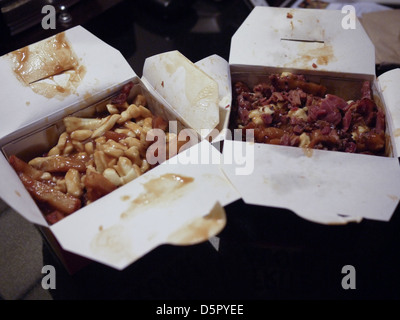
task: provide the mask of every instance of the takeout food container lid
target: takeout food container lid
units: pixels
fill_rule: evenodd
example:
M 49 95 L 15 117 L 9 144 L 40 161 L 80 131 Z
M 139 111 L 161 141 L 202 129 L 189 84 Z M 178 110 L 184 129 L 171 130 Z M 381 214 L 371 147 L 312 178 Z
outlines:
M 175 50 L 148 57 L 145 61 L 143 69 L 144 81 L 157 91 L 171 106 L 180 116 L 180 118 L 188 127 L 192 128 L 198 133 L 201 138 L 205 138 L 211 134 L 213 142 L 221 141 L 224 137 L 223 132 L 227 127 L 230 114 L 232 96 L 229 65 L 227 61 L 217 55 L 213 55 L 203 59 L 195 63 L 193 68 L 192 62 Z
M 307 70 L 334 73 L 338 73 L 341 77 L 351 75 L 366 75 L 370 77 L 375 75 L 375 50 L 373 45 L 358 19 L 355 17 L 355 24 L 354 28 L 345 29 L 341 23 L 347 21 L 346 15 L 339 10 L 279 8 L 273 7 L 255 7 L 232 37 L 229 61 L 230 65 L 247 65 L 291 69 Z
M 300 148 L 228 140 L 224 142 L 223 157 L 228 156 L 232 153 L 238 153 L 239 159 L 243 153 L 247 155 L 247 162 L 239 166 L 234 163 L 223 162 L 223 170 L 246 203 L 270 207 L 276 207 L 288 209 L 307 220 L 324 224 L 343 224 L 360 221 L 364 218 L 383 221 L 389 221 L 399 202 L 400 196 L 400 172 L 395 137 L 399 123 L 392 118 L 400 119 L 395 104 L 399 99 L 398 88 L 393 87 L 398 83 L 393 80 L 394 74 L 381 76 L 383 87 L 375 80 L 374 47 L 357 19 L 355 29 L 344 30 L 341 23 L 344 16 L 341 11 L 329 10 L 256 7 L 233 36 L 229 61 L 231 68 L 232 81 L 250 81 L 254 86 L 259 76 L 286 71 L 290 71 L 319 79 L 326 77 L 339 84 L 341 79 L 370 80 L 375 89 L 375 95 L 381 98 L 386 110 L 387 131 L 390 135 L 390 142 L 393 150 L 391 156 L 384 157 L 319 150 L 304 150 Z
M 49 226 L 33 200 L 8 162 L 4 154 L 0 152 L 0 194 L 3 200 L 32 223 L 49 228 L 63 249 L 81 256 L 119 269 L 123 269 L 156 247 L 163 244 L 188 245 L 204 241 L 219 233 L 225 227 L 226 217 L 223 207 L 240 197 L 225 177 L 219 167 L 220 152 L 205 139 L 185 151 L 104 197 L 70 215 L 57 223 Z M 145 80 L 145 72 L 140 80 L 118 50 L 111 47 L 80 26 L 65 31 L 66 45 L 72 49 L 80 67 L 85 67 L 85 72 L 79 85 L 66 96 L 58 95 L 49 98 L 34 92 L 28 83 L 22 84 L 13 71 L 11 55 L 0 56 L 2 112 L 3 116 L 0 120 L 0 147 L 17 145 L 21 142 L 34 145 L 39 142 L 26 139 L 32 134 L 37 137 L 41 135 L 44 144 L 48 143 L 44 129 L 71 114 L 119 92 L 123 85 L 131 81 L 150 94 L 156 103 L 152 108 L 162 114 L 166 111 L 179 117 L 167 102 Z M 209 155 L 209 163 L 198 164 L 194 156 L 202 152 Z M 176 182 L 183 176 L 191 180 L 183 188 L 176 188 Z M 54 75 L 48 74 L 49 79 L 44 80 L 59 81 Z M 155 184 L 159 186 L 157 192 L 151 189 Z M 28 47 L 34 50 L 36 43 Z M 139 201 L 152 198 L 152 201 Z
M 83 79 L 73 93 L 64 97 L 56 96 L 50 99 L 43 95 L 34 93 L 30 86 L 20 81 L 17 76 L 13 74 L 12 69 L 14 67 L 11 53 L 5 55 L 0 58 L 0 63 L 2 103 L 1 107 L 3 112 L 1 119 L 0 134 L 1 138 L 23 127 L 30 125 L 41 119 L 46 118 L 51 121 L 52 116 L 58 117 L 58 113 L 68 114 L 78 110 L 83 106 L 102 99 L 114 92 L 121 83 L 128 81 L 136 75 L 119 51 L 106 44 L 82 27 L 78 26 L 65 31 L 66 38 L 72 45 L 79 64 L 84 70 Z M 49 68 L 47 73 L 50 79 L 56 71 Z M 47 42 L 47 38 L 39 43 Z M 48 60 L 54 60 L 50 56 Z M 32 45 L 38 47 L 36 43 Z

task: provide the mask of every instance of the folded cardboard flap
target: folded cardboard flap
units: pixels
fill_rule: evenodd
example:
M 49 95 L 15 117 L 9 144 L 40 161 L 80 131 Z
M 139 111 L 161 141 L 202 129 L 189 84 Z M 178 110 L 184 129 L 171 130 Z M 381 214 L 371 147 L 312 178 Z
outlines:
M 374 65 L 375 53 L 373 44 L 357 19 L 354 29 L 344 29 L 341 22 L 345 17 L 340 10 L 306 9 L 293 9 L 266 7 L 255 7 L 237 31 L 232 38 L 229 61 L 230 65 L 254 65 L 268 67 L 287 68 L 328 72 L 363 75 L 375 75 Z
M 14 65 L 13 70 L 16 75 L 25 85 L 29 85 L 40 80 L 54 76 L 66 71 L 76 69 L 79 65 L 79 61 L 65 37 L 65 33 L 59 33 L 57 35 L 31 45 L 9 53 Z
M 66 78 L 71 79 L 72 76 L 66 73 L 59 76 L 58 84 L 48 84 L 47 80 L 34 82 L 36 89 L 21 81 L 19 77 L 13 71 L 14 66 L 12 52 L 0 57 L 0 73 L 2 77 L 0 81 L 2 92 L 2 103 L 0 107 L 2 114 L 0 121 L 0 139 L 22 128 L 35 123 L 45 118 L 49 118 L 63 112 L 71 113 L 89 104 L 109 96 L 111 92 L 115 91 L 117 86 L 135 77 L 135 73 L 119 51 L 106 44 L 81 26 L 77 26 L 44 41 L 50 41 L 64 35 L 65 39 L 69 44 L 74 56 L 73 63 L 79 63 L 78 71 L 75 75 L 77 82 L 70 86 L 63 88 L 62 83 Z M 30 82 L 54 73 L 54 69 L 50 68 L 52 72 L 44 74 L 38 74 L 34 72 L 34 67 L 40 68 L 40 64 L 36 65 L 32 61 L 31 71 L 24 74 L 35 77 L 26 81 Z M 34 55 L 41 55 L 34 50 L 28 56 L 34 60 Z M 51 96 L 45 87 L 50 85 Z M 68 64 L 64 64 L 65 70 L 69 68 Z M 52 66 L 61 72 L 62 68 Z M 51 76 L 52 82 L 58 78 Z M 84 70 L 84 74 L 80 74 L 79 70 Z M 38 44 L 31 44 L 27 49 Z
M 387 110 L 387 118 L 388 128 L 392 134 L 392 144 L 394 153 L 398 158 L 400 155 L 399 153 L 400 149 L 400 107 L 399 109 L 400 101 L 400 95 L 398 90 L 400 81 L 400 69 L 398 68 L 386 72 L 378 77 L 377 82 L 378 89 L 382 97 L 385 102 Z
M 232 93 L 231 81 L 229 64 L 226 60 L 221 57 L 217 55 L 212 55 L 194 63 L 198 67 L 210 76 L 216 81 L 218 85 L 219 95 L 219 122 L 215 128 L 217 135 L 212 134 L 212 141 L 216 143 L 224 139 L 224 130 L 228 128 L 229 121 L 231 109 Z
M 347 223 L 351 221 L 358 221 L 364 218 L 382 221 L 389 221 L 399 202 L 400 196 L 400 172 L 397 159 L 340 152 L 317 150 L 312 150 L 311 156 L 301 148 L 260 144 L 254 144 L 252 157 L 254 164 L 249 174 L 243 175 L 237 175 L 237 164 L 223 164 L 223 171 L 246 203 L 257 205 L 290 209 L 296 214 L 309 221 L 325 224 L 332 224 Z M 244 150 L 243 146 L 246 142 L 225 140 L 223 156 L 230 150 Z
M 204 136 L 204 130 L 210 131 L 216 127 L 219 123 L 219 90 L 218 83 L 189 60 L 178 51 L 172 51 L 150 57 L 145 60 L 143 72 L 143 77 L 170 105 L 181 117 L 185 121 L 189 127 L 194 129 L 202 136 Z

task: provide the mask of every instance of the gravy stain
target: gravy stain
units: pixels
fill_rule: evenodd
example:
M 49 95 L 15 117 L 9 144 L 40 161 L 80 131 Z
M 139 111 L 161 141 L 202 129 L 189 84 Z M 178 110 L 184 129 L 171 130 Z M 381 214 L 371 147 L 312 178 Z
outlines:
M 336 59 L 334 55 L 333 47 L 330 45 L 325 45 L 320 48 L 314 48 L 310 49 L 305 43 L 304 45 L 300 44 L 298 47 L 298 58 L 295 59 L 288 64 L 292 66 L 294 65 L 299 66 L 306 68 L 312 68 L 313 63 L 319 66 L 324 66 Z
M 136 209 L 144 206 L 148 206 L 154 204 L 159 204 L 163 202 L 167 205 L 169 201 L 174 200 L 182 195 L 179 191 L 194 181 L 194 178 L 182 176 L 177 174 L 165 174 L 149 181 L 143 185 L 145 190 L 145 191 L 132 201 L 129 209 L 121 214 L 121 218 L 125 219 L 130 217 L 136 214 Z
M 180 195 L 179 191 L 189 184 L 193 182 L 194 178 L 173 174 L 166 174 L 162 176 L 151 180 L 144 184 L 145 191 L 131 202 L 131 206 L 126 212 L 121 215 L 122 220 L 118 223 L 107 228 L 100 226 L 90 245 L 91 251 L 95 254 L 106 259 L 110 262 L 117 263 L 123 261 L 135 259 L 140 256 L 135 248 L 138 244 L 132 242 L 134 238 L 132 236 L 128 221 L 123 219 L 131 217 L 136 213 L 141 213 L 134 210 L 145 206 L 149 206 L 154 203 L 164 203 L 168 206 L 168 201 Z M 208 218 L 204 217 L 205 223 L 201 232 L 198 223 L 193 226 L 202 235 L 206 235 L 206 230 L 202 230 L 213 221 L 220 218 L 223 213 L 213 211 Z M 157 233 L 148 235 L 148 242 L 157 236 Z M 125 201 L 130 200 L 130 196 L 126 195 L 121 198 Z
M 309 158 L 311 158 L 313 155 L 313 150 L 314 149 L 310 148 L 303 147 L 302 149 L 305 155 Z
M 394 195 L 388 195 L 388 197 L 392 200 L 396 202 L 399 201 L 399 197 L 398 197 Z
M 118 225 L 107 228 L 100 227 L 98 232 L 95 237 L 92 241 L 90 246 L 92 251 L 99 256 L 106 257 L 108 261 L 117 262 L 130 258 L 134 256 L 131 243 L 130 238 L 126 229 L 121 225 Z
M 45 80 L 51 80 L 48 82 L 44 80 L 40 81 L 30 84 L 31 89 L 36 93 L 50 99 L 58 96 L 63 98 L 75 93 L 76 90 L 80 84 L 84 77 L 86 73 L 86 68 L 83 66 L 81 66 L 75 70 L 69 70 L 63 73 L 65 75 L 69 77 L 66 83 L 62 85 L 57 84 L 54 80 L 54 76 L 49 77 Z
M 124 195 L 126 196 L 122 196 L 121 199 L 123 201 L 129 201 L 130 200 L 130 196 L 128 195 Z
M 57 96 L 64 97 L 73 94 L 80 84 L 86 73 L 86 68 L 79 63 L 79 59 L 77 58 L 65 36 L 64 31 L 51 38 L 30 46 L 28 46 L 10 53 L 11 59 L 14 65 L 13 69 L 14 73 L 19 81 L 26 86 L 28 86 L 36 93 L 50 99 Z M 63 84 L 58 83 L 55 77 L 63 74 L 68 79 L 63 81 Z
M 207 240 L 213 236 L 218 234 L 226 225 L 226 214 L 224 209 L 217 203 L 213 208 L 209 214 L 203 217 L 195 219 L 189 223 L 185 225 L 180 229 L 170 235 L 167 241 L 172 244 L 185 245 L 190 245 L 200 243 Z
M 394 132 L 394 136 L 396 137 L 399 137 L 400 135 L 400 127 L 398 130 L 397 128 Z

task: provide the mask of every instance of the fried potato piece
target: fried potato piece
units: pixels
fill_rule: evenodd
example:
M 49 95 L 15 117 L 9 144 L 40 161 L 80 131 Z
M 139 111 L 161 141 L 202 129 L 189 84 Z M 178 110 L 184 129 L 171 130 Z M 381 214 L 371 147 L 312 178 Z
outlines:
M 19 177 L 26 188 L 32 196 L 36 200 L 44 202 L 48 204 L 53 208 L 67 215 L 70 214 L 81 208 L 81 200 L 69 195 L 68 195 L 56 190 L 52 187 L 46 184 L 39 181 L 35 180 L 26 174 L 20 172 Z
M 113 191 L 117 188 L 114 184 L 107 179 L 101 174 L 94 171 L 88 171 L 84 180 L 84 184 L 87 191 L 86 197 L 89 202 L 92 202 L 106 195 Z
M 79 172 L 86 172 L 86 166 L 84 162 L 79 159 L 66 156 L 50 156 L 48 157 L 38 157 L 31 160 L 28 164 L 36 169 L 48 172 L 55 173 L 59 173 L 63 172 L 64 173 L 71 169 L 75 169 Z
M 70 116 L 65 118 L 64 119 L 64 124 L 66 128 L 66 132 L 68 133 L 72 133 L 73 131 L 80 130 L 95 130 L 103 124 L 103 119 L 82 118 Z
M 43 176 L 44 172 L 44 171 L 33 168 L 33 167 L 24 161 L 20 159 L 17 156 L 14 155 L 10 156 L 9 161 L 10 164 L 14 169 L 17 173 L 23 173 L 35 180 L 39 179 Z
M 51 225 L 55 224 L 57 222 L 62 220 L 65 216 L 62 212 L 56 210 L 50 213 L 45 215 L 45 218 L 47 222 Z

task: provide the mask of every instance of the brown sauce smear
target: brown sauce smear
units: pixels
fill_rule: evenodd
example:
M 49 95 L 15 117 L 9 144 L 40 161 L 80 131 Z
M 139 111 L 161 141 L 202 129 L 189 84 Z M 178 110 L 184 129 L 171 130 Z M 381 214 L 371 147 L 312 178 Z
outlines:
M 301 65 L 302 67 L 309 68 L 313 63 L 319 66 L 326 66 L 331 62 L 336 60 L 333 49 L 331 45 L 326 45 L 326 44 L 320 48 L 315 48 L 311 49 L 306 46 L 299 46 L 298 56 L 299 57 L 287 64 L 287 66 L 295 64 L 296 65 Z
M 16 76 L 24 85 L 29 86 L 34 92 L 47 98 L 64 97 L 74 93 L 84 77 L 86 73 L 86 68 L 79 64 L 79 60 L 73 51 L 65 36 L 64 31 L 51 38 L 30 46 L 15 51 L 9 54 L 14 64 L 13 70 Z M 54 77 L 65 73 L 65 78 L 62 84 L 56 82 Z
M 128 218 L 136 213 L 135 209 L 142 206 L 147 206 L 153 204 L 157 204 L 161 202 L 165 202 L 166 204 L 180 196 L 179 191 L 193 182 L 194 178 L 190 177 L 186 177 L 181 175 L 175 174 L 165 174 L 157 178 L 151 180 L 144 184 L 145 191 L 132 201 L 129 209 L 121 215 L 121 218 Z
M 138 256 L 135 251 L 132 245 L 129 227 L 122 220 L 121 223 L 105 228 L 102 226 L 99 227 L 99 231 L 93 239 L 90 246 L 92 251 L 114 262 L 122 261 L 126 259 L 134 259 Z M 168 201 L 173 199 L 180 195 L 178 191 L 194 181 L 194 178 L 182 176 L 177 174 L 166 174 L 162 176 L 151 180 L 144 184 L 145 191 L 135 199 L 132 202 L 131 208 L 121 215 L 121 218 L 128 218 L 135 214 L 140 213 L 140 210 L 134 211 L 144 206 L 148 206 L 155 202 L 158 203 L 162 202 L 168 205 Z M 200 234 L 202 240 L 209 232 L 204 227 L 200 229 L 194 225 Z M 208 219 L 218 219 L 222 213 L 215 213 L 211 212 L 208 218 L 203 218 L 207 223 Z M 124 201 L 128 200 L 130 196 L 126 195 L 121 198 Z M 223 226 L 226 224 L 223 221 Z M 185 241 L 190 241 L 185 238 Z
M 168 242 L 173 244 L 188 245 L 193 244 L 200 243 L 207 240 L 214 235 L 218 233 L 225 227 L 226 223 L 226 215 L 224 209 L 220 205 L 216 205 L 209 214 L 203 217 L 194 220 L 175 232 L 168 238 Z

